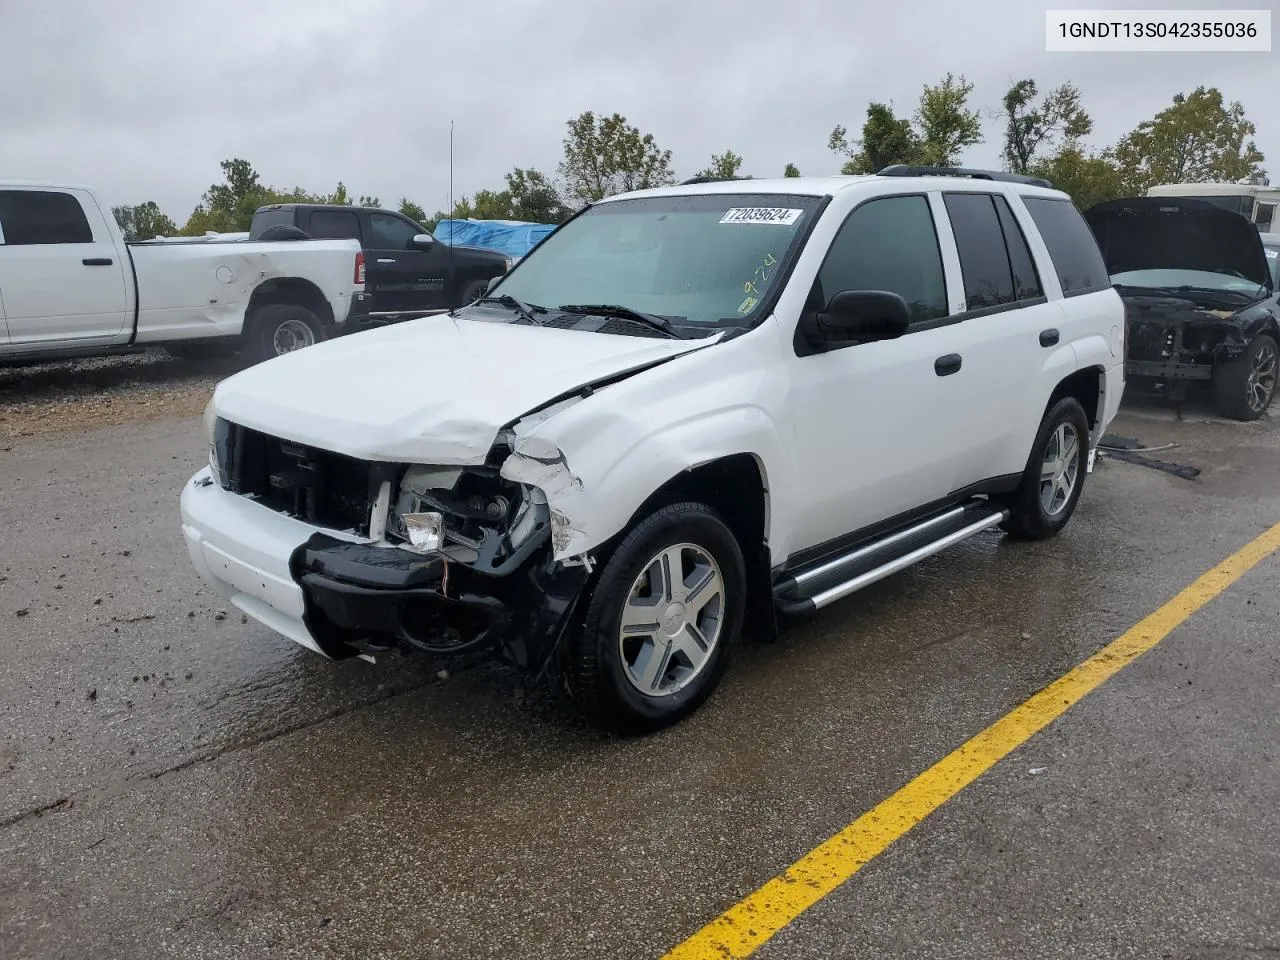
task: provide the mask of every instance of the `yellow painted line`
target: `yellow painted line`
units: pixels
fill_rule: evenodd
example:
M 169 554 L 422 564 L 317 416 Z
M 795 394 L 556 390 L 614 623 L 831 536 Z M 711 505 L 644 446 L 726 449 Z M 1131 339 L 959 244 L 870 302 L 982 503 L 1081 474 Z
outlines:
M 804 856 L 665 955 L 664 960 L 724 960 L 748 957 L 768 940 L 835 889 L 958 792 L 1112 676 L 1159 643 L 1188 618 L 1280 547 L 1279 523 L 1205 573 L 1169 601 L 1086 660 L 1036 694 Z

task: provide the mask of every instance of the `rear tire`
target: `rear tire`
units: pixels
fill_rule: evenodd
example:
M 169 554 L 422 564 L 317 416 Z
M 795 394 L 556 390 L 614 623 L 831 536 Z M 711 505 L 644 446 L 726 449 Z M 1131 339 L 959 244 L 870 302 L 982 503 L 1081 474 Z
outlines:
M 1011 514 L 1000 526 L 1011 536 L 1020 539 L 1044 539 L 1055 535 L 1066 525 L 1073 513 L 1083 490 L 1090 437 L 1088 419 L 1079 401 L 1073 397 L 1064 397 L 1053 404 L 1043 418 L 1019 486 L 1006 502 Z
M 1214 408 L 1220 415 L 1242 421 L 1256 420 L 1265 413 L 1274 398 L 1280 361 L 1280 351 L 1274 338 L 1268 334 L 1259 334 L 1250 344 L 1239 358 L 1216 365 L 1213 376 Z
M 566 665 L 570 693 L 595 724 L 621 734 L 639 734 L 663 728 L 689 715 L 710 695 L 722 677 L 742 625 L 746 591 L 745 561 L 734 534 L 714 510 L 702 503 L 680 502 L 661 508 L 634 526 L 607 560 L 592 591 L 580 632 L 575 630 Z
M 248 319 L 247 344 L 250 361 L 256 363 L 313 345 L 324 339 L 323 326 L 314 312 L 298 304 L 267 304 L 254 309 Z

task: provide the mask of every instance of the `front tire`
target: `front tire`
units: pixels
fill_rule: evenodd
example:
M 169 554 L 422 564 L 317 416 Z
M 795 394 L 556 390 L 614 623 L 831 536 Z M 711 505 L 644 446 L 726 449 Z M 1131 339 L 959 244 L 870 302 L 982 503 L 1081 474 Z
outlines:
M 568 679 L 571 693 L 594 723 L 619 734 L 647 733 L 674 723 L 693 712 L 717 687 L 742 626 L 746 589 L 745 561 L 734 534 L 714 510 L 702 503 L 682 502 L 663 507 L 634 526 L 606 562 L 592 592 L 580 632 L 576 632 L 569 652 Z
M 1011 515 L 1000 525 L 1011 536 L 1021 539 L 1045 539 L 1055 535 L 1066 525 L 1073 513 L 1083 490 L 1090 433 L 1088 419 L 1079 401 L 1073 397 L 1064 397 L 1053 404 L 1043 418 L 1019 486 L 1006 503 Z
M 1249 345 L 1245 352 L 1238 358 L 1218 365 L 1213 374 L 1214 406 L 1219 414 L 1236 420 L 1247 421 L 1256 420 L 1266 412 L 1274 398 L 1280 361 L 1280 351 L 1274 338 L 1267 334 L 1259 334 Z
M 314 312 L 298 304 L 266 304 L 253 310 L 248 320 L 248 351 L 251 361 L 255 363 L 266 360 L 313 345 L 324 339 L 322 324 Z
M 466 306 L 476 301 L 485 295 L 489 282 L 488 278 L 479 278 L 469 282 L 463 287 L 460 299 L 459 306 Z

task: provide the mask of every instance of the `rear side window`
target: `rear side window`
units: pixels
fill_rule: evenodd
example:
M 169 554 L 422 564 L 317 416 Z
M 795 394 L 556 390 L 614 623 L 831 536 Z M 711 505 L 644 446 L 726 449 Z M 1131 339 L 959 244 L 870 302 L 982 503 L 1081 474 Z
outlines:
M 93 243 L 91 228 L 79 201 L 71 194 L 49 191 L 0 190 L 0 225 L 6 245 L 67 244 Z
M 1024 234 L 1005 198 L 1001 196 L 992 196 L 994 201 L 1004 237 L 1013 279 L 1015 297 L 1019 300 L 1043 297 L 1042 285 Z
M 935 227 L 927 198 L 919 195 L 880 198 L 863 204 L 849 215 L 833 242 L 818 276 L 824 302 L 839 292 L 854 290 L 883 290 L 900 294 L 910 306 L 913 323 L 946 316 L 948 311 L 943 270 Z
M 358 214 L 348 211 L 339 211 L 320 210 L 311 212 L 308 234 L 317 239 L 360 239 L 360 231 Z
M 954 193 L 943 196 L 955 237 L 962 271 L 967 310 L 976 310 L 1014 302 L 1015 296 L 1012 272 L 1001 225 L 991 195 L 983 193 Z
M 257 240 L 266 229 L 273 226 L 294 226 L 294 211 L 290 209 L 275 209 L 273 210 L 259 210 L 254 213 L 250 227 L 250 239 Z
M 1064 293 L 1068 296 L 1088 293 L 1108 288 L 1111 283 L 1095 237 L 1077 208 L 1070 201 L 1035 197 L 1023 197 L 1024 201 L 1048 249 Z

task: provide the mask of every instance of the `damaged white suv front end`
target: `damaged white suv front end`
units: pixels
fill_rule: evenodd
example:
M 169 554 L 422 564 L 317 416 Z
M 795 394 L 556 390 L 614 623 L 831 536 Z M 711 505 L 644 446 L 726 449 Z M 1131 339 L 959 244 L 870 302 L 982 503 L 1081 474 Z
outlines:
M 331 343 L 243 371 L 220 384 L 205 415 L 211 462 L 185 486 L 180 503 L 184 533 L 196 570 L 239 610 L 312 650 L 337 660 L 401 644 L 444 655 L 492 646 L 526 665 L 552 645 L 589 571 L 588 552 L 596 543 L 575 518 L 573 502 L 583 487 L 563 451 L 542 432 L 553 418 L 583 401 L 601 381 L 613 381 L 712 344 L 719 336 L 690 340 L 599 337 L 438 315 Z M 476 358 L 476 365 L 412 362 L 416 356 Z

